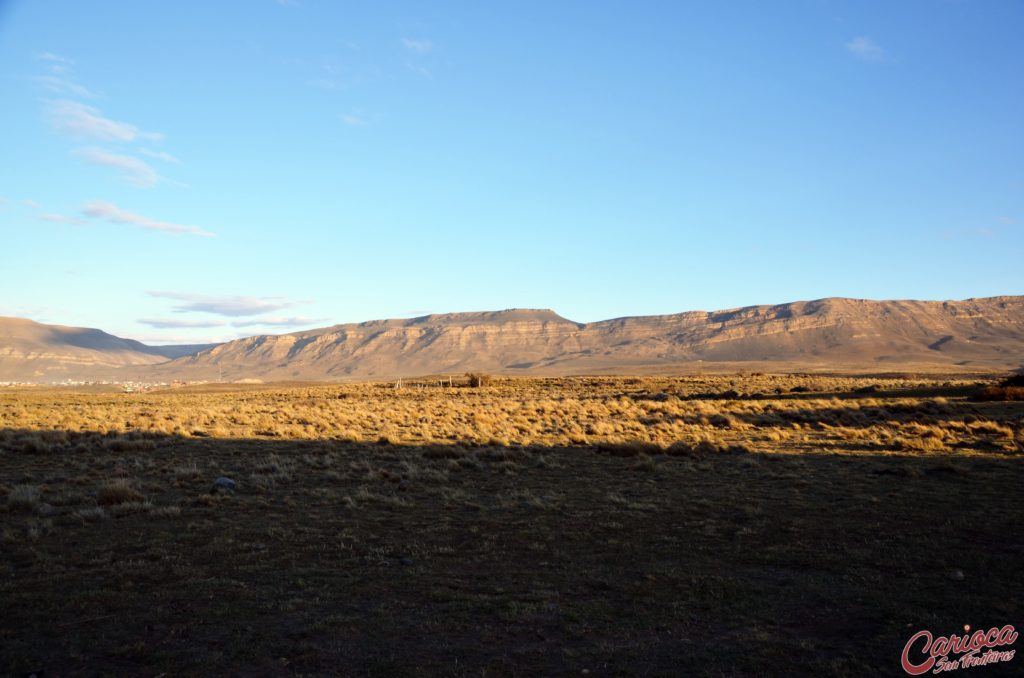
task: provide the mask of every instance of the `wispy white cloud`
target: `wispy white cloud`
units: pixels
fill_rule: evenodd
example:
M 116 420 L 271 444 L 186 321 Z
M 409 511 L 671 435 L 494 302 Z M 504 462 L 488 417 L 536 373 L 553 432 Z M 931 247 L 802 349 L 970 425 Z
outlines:
M 129 332 L 117 332 L 118 336 L 133 339 L 151 346 L 182 345 L 194 345 L 217 344 L 240 338 L 237 333 L 211 334 L 203 333 L 199 335 L 179 333 L 175 334 L 144 334 Z
M 54 130 L 73 137 L 118 143 L 134 143 L 145 140 L 158 141 L 164 139 L 161 133 L 145 131 L 133 124 L 106 117 L 98 108 L 67 98 L 46 101 L 46 113 Z M 87 164 L 111 168 L 119 171 L 122 179 L 133 185 L 146 188 L 154 186 L 165 179 L 149 163 L 136 156 L 95 147 L 73 149 L 72 154 Z M 35 54 L 38 60 L 46 63 L 50 74 L 37 77 L 36 81 L 49 90 L 61 94 L 82 97 L 94 96 L 88 89 L 72 81 L 68 75 L 74 63 L 71 59 L 49 52 Z M 169 153 L 140 147 L 137 153 L 169 163 L 180 163 L 178 159 Z M 146 227 L 168 230 L 165 226 L 178 227 L 151 220 L 138 222 Z M 201 235 L 201 228 L 186 231 L 174 230 L 174 232 L 190 232 Z
M 58 75 L 52 74 L 51 75 L 35 76 L 33 80 L 49 91 L 59 94 L 75 96 L 83 98 L 94 98 L 97 96 L 93 92 L 84 86 L 75 82 L 69 78 Z
M 86 221 L 78 217 L 70 216 L 57 213 L 43 213 L 37 217 L 39 220 L 54 223 L 74 225 L 81 225 L 86 223 Z
M 944 240 L 950 240 L 964 238 L 991 238 L 996 235 L 993 229 L 986 227 L 974 227 L 976 228 L 953 229 L 948 229 L 942 232 L 941 237 Z
M 82 225 L 88 222 L 78 217 L 67 215 L 55 212 L 40 212 L 44 209 L 42 204 L 34 200 L 26 199 L 20 202 L 36 212 L 35 216 L 36 220 L 52 223 L 75 225 Z M 0 198 L 0 207 L 6 202 L 6 199 Z
M 309 84 L 318 88 L 329 91 L 338 91 L 346 88 L 348 86 L 345 83 L 338 79 L 332 78 L 318 78 L 309 81 Z
M 430 40 L 424 39 L 402 38 L 401 42 L 405 49 L 409 54 L 409 61 L 405 64 L 409 69 L 423 77 L 429 79 L 433 79 L 433 72 L 423 63 L 427 55 L 431 53 L 434 49 L 434 45 Z
M 77 137 L 85 137 L 108 141 L 132 142 L 141 139 L 160 140 L 163 135 L 151 132 L 144 132 L 134 125 L 105 118 L 97 108 L 69 100 L 59 100 L 52 103 L 50 107 L 51 122 L 58 131 Z
M 19 317 L 32 319 L 38 322 L 47 322 L 46 316 L 53 314 L 53 309 L 44 306 L 26 305 L 0 305 L 0 316 Z
M 431 41 L 424 39 L 420 39 L 402 38 L 402 45 L 408 50 L 415 53 L 422 54 L 430 53 L 433 49 L 433 44 Z
M 138 323 L 159 329 L 180 328 L 205 328 L 220 327 L 226 324 L 224 321 L 216 320 L 194 320 L 167 318 L 143 318 L 137 320 Z
M 341 62 L 331 58 L 321 64 L 319 76 L 309 80 L 308 84 L 323 90 L 335 92 L 353 88 L 372 76 L 369 72 L 360 70 L 349 63 Z
M 182 302 L 173 307 L 174 312 L 199 312 L 232 317 L 253 316 L 293 307 L 302 303 L 279 297 L 227 296 L 218 296 L 162 291 L 148 291 L 149 296 L 170 299 Z
M 166 162 L 176 164 L 180 164 L 181 162 L 178 158 L 166 152 L 160 151 L 156 151 L 146 148 L 140 148 L 139 152 L 144 155 Z
M 140 159 L 134 157 L 112 153 L 100 148 L 89 147 L 74 150 L 73 154 L 80 158 L 85 162 L 93 165 L 109 167 L 119 170 L 123 179 L 132 184 L 141 187 L 153 187 L 160 181 L 161 177 L 155 169 Z
M 311 318 L 298 316 L 296 317 L 267 317 L 244 321 L 238 321 L 232 322 L 232 327 L 241 328 L 257 326 L 280 327 L 296 327 L 313 325 L 326 321 L 320 318 Z
M 160 221 L 125 211 L 110 203 L 99 201 L 93 201 L 85 205 L 82 209 L 82 214 L 88 217 L 104 220 L 111 223 L 118 224 L 135 225 L 146 229 L 175 234 L 185 234 L 209 237 L 215 234 L 195 226 L 177 224 Z
M 433 72 L 425 66 L 418 64 L 412 63 L 408 63 L 407 66 L 410 70 L 427 79 L 433 79 Z
M 340 117 L 343 123 L 350 126 L 360 127 L 368 125 L 368 121 L 362 116 L 352 113 L 342 114 Z
M 1020 223 L 1018 219 L 1005 215 L 1000 216 L 995 219 L 999 224 L 1004 225 L 1015 225 Z
M 49 52 L 42 52 L 35 55 L 36 59 L 45 63 L 49 74 L 34 77 L 34 81 L 49 91 L 59 94 L 74 96 L 82 98 L 95 98 L 95 94 L 84 86 L 74 81 L 71 76 L 74 61 L 65 57 Z
M 73 65 L 74 61 L 66 57 L 50 52 L 45 51 L 36 54 L 36 58 L 42 61 L 58 64 Z
M 876 62 L 884 60 L 885 56 L 885 50 L 870 38 L 865 36 L 858 36 L 846 43 L 846 48 L 848 52 L 860 59 L 866 61 Z

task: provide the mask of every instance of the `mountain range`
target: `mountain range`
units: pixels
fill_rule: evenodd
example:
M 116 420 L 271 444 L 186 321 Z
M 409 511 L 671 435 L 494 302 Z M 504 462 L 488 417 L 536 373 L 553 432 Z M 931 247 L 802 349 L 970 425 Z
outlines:
M 216 345 L 155 347 L 90 329 L 46 325 L 19 318 L 0 318 L 0 381 L 59 381 L 64 379 L 211 380 L 351 380 L 462 373 L 468 371 L 535 375 L 660 373 L 731 370 L 878 371 L 917 370 L 971 372 L 1002 371 L 1024 367 L 1024 296 L 1004 296 L 956 301 L 879 301 L 833 298 L 705 312 L 695 311 L 670 315 L 626 317 L 590 323 L 573 322 L 550 310 L 518 309 L 490 312 L 457 313 L 339 325 L 279 335 L 257 335 Z
M 74 380 L 119 378 L 126 368 L 154 365 L 212 348 L 213 344 L 162 346 L 149 346 L 138 341 L 117 337 L 97 329 L 44 324 L 18 317 L 0 317 L 0 381 L 21 381 L 47 383 L 69 379 Z

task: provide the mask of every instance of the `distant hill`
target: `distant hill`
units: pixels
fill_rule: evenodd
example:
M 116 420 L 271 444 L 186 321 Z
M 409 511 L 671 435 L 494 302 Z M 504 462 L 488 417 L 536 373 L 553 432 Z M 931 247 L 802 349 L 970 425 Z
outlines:
M 496 312 L 458 313 L 340 325 L 282 335 L 261 335 L 233 341 L 152 368 L 152 372 L 182 378 L 239 378 L 331 380 L 462 373 L 471 370 L 511 374 L 564 374 L 639 373 L 725 369 L 873 371 L 917 370 L 978 371 L 1002 370 L 1024 367 L 1024 296 L 1008 296 L 958 301 L 876 301 L 836 298 L 706 312 L 700 311 L 660 316 L 627 317 L 585 324 L 570 321 L 549 310 L 516 309 Z
M 0 318 L 0 381 L 54 382 L 63 380 L 132 379 L 167 381 L 174 379 L 337 380 L 462 373 L 468 371 L 538 375 L 694 372 L 701 370 L 955 371 L 964 372 L 1002 371 L 1024 367 L 1024 296 L 1005 296 L 961 301 L 876 301 L 836 298 L 706 312 L 698 311 L 670 315 L 627 317 L 591 323 L 576 323 L 548 310 L 515 309 L 495 312 L 457 313 L 339 325 L 282 335 L 259 335 L 222 344 L 154 347 L 92 329 L 46 325 L 19 318 Z
M 21 318 L 0 317 L 0 381 L 54 382 L 63 380 L 108 379 L 123 378 L 122 368 L 157 364 L 212 347 L 208 344 L 191 346 L 149 346 L 137 341 L 117 337 L 97 329 L 48 325 Z

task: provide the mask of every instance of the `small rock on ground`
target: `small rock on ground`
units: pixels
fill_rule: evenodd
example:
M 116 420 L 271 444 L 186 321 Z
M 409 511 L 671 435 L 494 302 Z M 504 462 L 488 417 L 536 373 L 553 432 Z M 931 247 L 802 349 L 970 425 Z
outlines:
M 236 486 L 236 482 L 230 478 L 224 477 L 219 477 L 214 480 L 211 492 L 224 491 L 234 492 Z

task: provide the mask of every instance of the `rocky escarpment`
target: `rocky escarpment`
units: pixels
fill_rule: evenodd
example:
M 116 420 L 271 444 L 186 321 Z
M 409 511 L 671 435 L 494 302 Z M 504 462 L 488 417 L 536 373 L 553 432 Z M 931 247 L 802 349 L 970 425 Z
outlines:
M 387 320 L 341 325 L 284 335 L 262 335 L 234 341 L 153 368 L 159 372 L 197 378 L 216 375 L 224 378 L 309 379 L 381 378 L 481 370 L 493 372 L 555 374 L 638 371 L 716 363 L 772 363 L 809 369 L 897 369 L 903 367 L 979 370 L 1017 368 L 1024 362 L 1024 297 L 997 297 L 959 301 L 874 301 L 838 298 L 710 312 L 690 312 L 671 315 L 622 318 L 586 324 L 570 321 L 549 310 L 517 309 L 497 312 L 433 315 L 405 320 Z
M 52 382 L 67 379 L 155 380 L 198 379 L 329 380 L 451 374 L 473 370 L 518 374 L 626 373 L 712 369 L 852 370 L 883 371 L 917 369 L 972 371 L 1017 369 L 1024 365 L 1024 297 L 1009 296 L 959 301 L 874 301 L 838 298 L 708 312 L 698 311 L 659 316 L 626 317 L 586 324 L 573 322 L 549 310 L 516 309 L 496 312 L 458 313 L 340 325 L 282 335 L 259 335 L 218 345 L 185 347 L 152 347 L 92 329 L 45 325 L 18 318 L 0 318 L 0 381 Z

